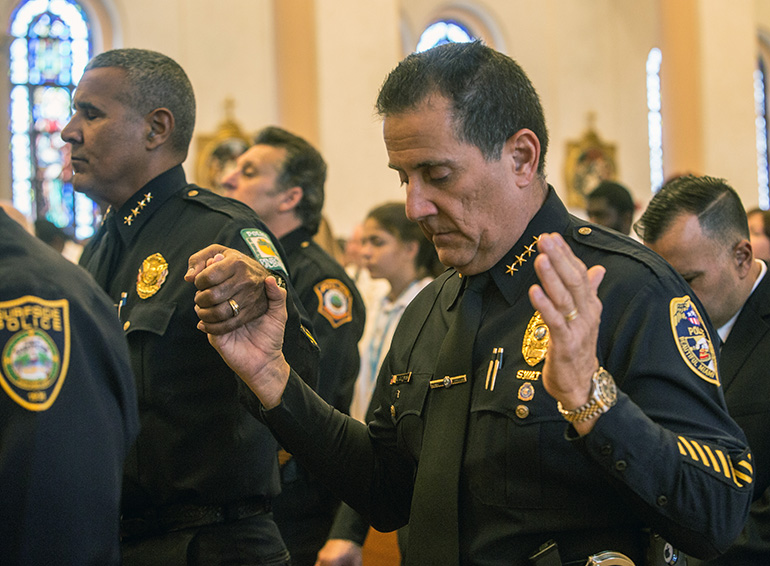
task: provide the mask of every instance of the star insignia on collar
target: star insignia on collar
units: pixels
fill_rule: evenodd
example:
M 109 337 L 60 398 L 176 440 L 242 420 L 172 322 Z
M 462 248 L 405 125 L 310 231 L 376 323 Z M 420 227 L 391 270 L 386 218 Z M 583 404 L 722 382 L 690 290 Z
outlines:
M 538 252 L 535 247 L 538 241 L 538 237 L 535 235 L 534 240 L 530 245 L 526 246 L 524 252 L 520 255 L 515 256 L 515 261 L 510 265 L 506 265 L 506 274 L 512 276 L 518 271 L 518 267 L 522 266 L 527 261 L 529 257 Z
M 142 210 L 153 198 L 151 193 L 146 193 L 143 199 L 137 202 L 137 206 L 131 210 L 131 215 L 124 217 L 124 223 L 131 227 L 132 223 L 141 212 Z

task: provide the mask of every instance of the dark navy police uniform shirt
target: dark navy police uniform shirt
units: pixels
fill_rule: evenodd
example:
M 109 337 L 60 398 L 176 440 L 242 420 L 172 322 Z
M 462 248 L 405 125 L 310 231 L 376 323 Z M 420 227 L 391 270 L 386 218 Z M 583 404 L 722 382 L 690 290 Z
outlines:
M 6 564 L 119 565 L 119 506 L 124 459 L 138 431 L 137 402 L 125 339 L 112 302 L 83 269 L 70 263 L 43 242 L 35 238 L 0 210 L 0 436 L 0 562 Z

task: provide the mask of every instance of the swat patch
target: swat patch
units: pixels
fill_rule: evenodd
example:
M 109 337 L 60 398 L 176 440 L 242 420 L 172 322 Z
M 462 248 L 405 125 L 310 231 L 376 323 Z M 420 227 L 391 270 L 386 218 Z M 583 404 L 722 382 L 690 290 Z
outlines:
M 325 279 L 314 286 L 314 290 L 318 298 L 318 312 L 329 321 L 333 328 L 337 328 L 348 322 L 352 321 L 352 295 L 347 286 L 337 279 Z
M 672 331 L 680 354 L 689 367 L 702 379 L 717 386 L 720 384 L 716 362 L 715 350 L 701 317 L 689 296 L 685 296 L 672 299 L 670 303 L 670 315 Z
M 262 266 L 271 271 L 279 270 L 288 277 L 288 272 L 285 267 L 276 248 L 267 233 L 258 229 L 242 229 L 240 233 L 242 237 L 250 249 L 253 255 Z
M 70 357 L 70 338 L 69 305 L 67 299 L 47 300 L 32 296 L 26 296 L 0 303 L 0 344 L 2 348 L 0 384 L 9 397 L 22 407 L 31 411 L 44 411 L 50 408 L 57 398 L 67 374 Z

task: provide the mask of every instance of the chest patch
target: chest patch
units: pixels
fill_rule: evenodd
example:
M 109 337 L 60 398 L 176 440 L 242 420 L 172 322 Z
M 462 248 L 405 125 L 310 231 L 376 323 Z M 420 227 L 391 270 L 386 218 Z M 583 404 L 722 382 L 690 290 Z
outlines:
M 347 286 L 337 279 L 325 279 L 314 286 L 314 290 L 318 298 L 318 311 L 322 316 L 328 320 L 332 327 L 337 328 L 348 322 L 352 321 L 352 295 Z
M 146 299 L 154 295 L 160 288 L 165 281 L 168 275 L 168 264 L 164 257 L 158 252 L 144 259 L 138 273 L 136 287 L 138 296 L 142 299 Z
M 288 272 L 285 267 L 276 248 L 267 233 L 258 229 L 242 229 L 241 235 L 251 251 L 254 257 L 265 269 L 273 271 L 278 270 L 288 277 Z
M 66 299 L 47 300 L 32 296 L 26 296 L 0 303 L 0 340 L 1 356 L 0 385 L 7 395 L 20 406 L 31 411 L 44 411 L 50 408 L 58 396 L 67 374 L 70 357 L 70 337 L 69 304 Z
M 673 334 L 680 354 L 686 363 L 701 379 L 718 386 L 720 385 L 716 361 L 715 350 L 698 310 L 692 302 L 689 296 L 672 299 L 670 303 L 670 317 Z

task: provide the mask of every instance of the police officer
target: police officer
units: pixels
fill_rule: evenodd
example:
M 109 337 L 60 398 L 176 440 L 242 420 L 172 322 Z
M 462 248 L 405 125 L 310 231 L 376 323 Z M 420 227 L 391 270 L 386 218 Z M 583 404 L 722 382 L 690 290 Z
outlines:
M 410 523 L 406 563 L 418 565 L 476 564 L 525 565 L 544 545 L 552 563 L 585 564 L 587 557 L 601 551 L 619 552 L 644 564 L 650 528 L 684 551 L 704 557 L 725 551 L 740 530 L 750 504 L 753 481 L 751 455 L 741 431 L 728 415 L 720 389 L 711 324 L 679 275 L 657 255 L 617 233 L 571 217 L 544 175 L 548 136 L 538 95 L 522 69 L 511 59 L 479 43 L 449 44 L 408 56 L 386 79 L 378 98 L 389 162 L 406 189 L 408 216 L 418 222 L 437 249 L 441 262 L 452 267 L 417 296 L 404 313 L 376 385 L 374 419 L 366 426 L 333 411 L 310 392 L 276 349 L 278 332 L 271 336 L 248 324 L 237 333 L 224 333 L 204 322 L 214 345 L 260 398 L 266 421 L 284 445 L 382 531 Z M 268 279 L 269 309 L 258 329 L 281 328 L 283 292 Z M 232 266 L 205 266 L 212 249 L 191 257 L 196 272 L 225 277 Z
M 121 482 L 124 459 L 138 431 L 136 396 L 127 347 L 111 301 L 89 275 L 30 234 L 0 209 L 0 486 L 0 543 L 3 564 L 46 564 L 97 565 L 120 564 L 118 529 Z
M 326 164 L 318 151 L 304 139 L 278 127 L 266 127 L 255 136 L 255 144 L 238 158 L 236 168 L 222 181 L 227 195 L 250 206 L 280 241 L 286 255 L 292 283 L 312 321 L 315 336 L 321 349 L 318 392 L 324 400 L 342 412 L 348 413 L 360 362 L 358 347 L 365 321 L 364 304 L 354 284 L 343 268 L 312 239 L 318 231 L 324 199 Z M 316 554 L 326 540 L 338 502 L 283 451 L 282 493 L 274 502 L 274 515 L 291 554 L 294 566 L 313 566 Z
M 233 248 L 218 257 L 225 266 L 244 253 L 257 259 L 236 286 L 224 281 L 226 297 L 200 292 L 197 300 L 221 303 L 219 314 L 231 328 L 265 310 L 263 279 L 270 273 L 283 280 L 287 270 L 268 230 L 247 207 L 187 183 L 181 164 L 186 156 L 194 125 L 195 101 L 189 80 L 179 65 L 163 54 L 137 49 L 120 49 L 99 54 L 88 64 L 74 96 L 75 113 L 61 135 L 72 147 L 73 187 L 110 207 L 101 230 L 85 250 L 80 261 L 112 297 L 128 341 L 138 391 L 141 432 L 126 464 L 122 503 L 123 564 L 216 564 L 225 562 L 287 564 L 288 554 L 270 512 L 271 498 L 279 492 L 276 444 L 266 428 L 240 403 L 240 383 L 198 330 L 194 306 L 196 287 L 184 279 L 190 252 L 216 242 Z M 317 348 L 294 308 L 285 336 L 287 355 L 306 367 L 312 380 L 317 367 Z

